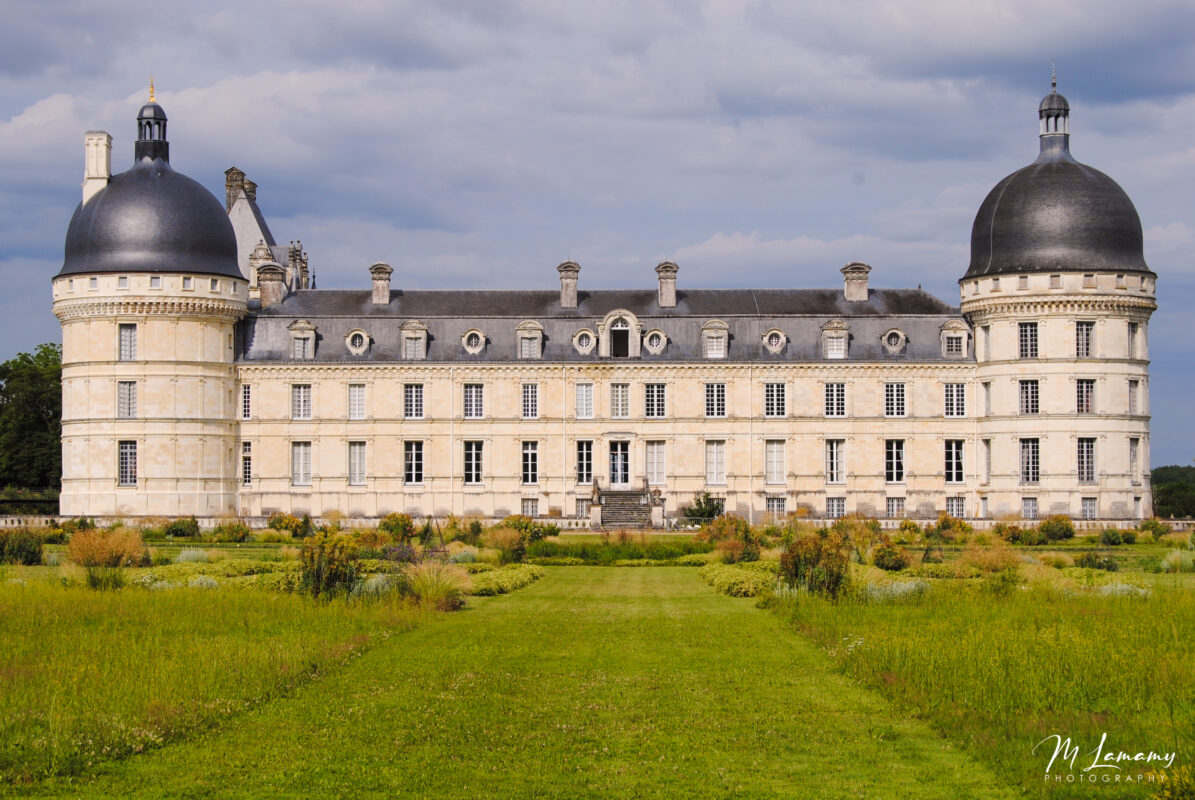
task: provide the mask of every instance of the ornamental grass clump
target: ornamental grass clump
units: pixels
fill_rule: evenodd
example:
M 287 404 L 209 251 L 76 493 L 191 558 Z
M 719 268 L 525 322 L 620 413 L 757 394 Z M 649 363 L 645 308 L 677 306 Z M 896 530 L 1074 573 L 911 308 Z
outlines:
M 789 586 L 802 588 L 811 593 L 831 598 L 837 598 L 850 587 L 850 555 L 853 545 L 841 531 L 821 529 L 814 535 L 797 538 L 781 556 L 780 573 L 783 579 Z
M 72 535 L 68 545 L 68 553 L 71 560 L 84 568 L 96 567 L 116 568 L 145 565 L 149 564 L 149 556 L 139 531 L 122 527 L 106 531 L 95 529 L 82 530 Z
M 305 592 L 316 598 L 327 597 L 348 592 L 355 582 L 357 549 L 355 543 L 348 536 L 326 533 L 318 533 L 305 539 L 300 555 L 300 585 Z
M 464 605 L 465 597 L 469 592 L 471 585 L 470 575 L 461 567 L 437 561 L 426 561 L 406 568 L 406 589 L 422 606 L 443 611 L 457 610 Z
M 43 539 L 25 527 L 10 530 L 0 531 L 0 564 L 37 565 L 42 563 L 43 553 Z
M 498 551 L 500 564 L 519 563 L 525 559 L 527 550 L 525 534 L 512 528 L 498 527 L 486 532 L 483 537 L 484 543 L 487 547 Z
M 1180 573 L 1195 572 L 1195 551 L 1176 549 L 1171 551 L 1162 559 L 1160 567 L 1161 571 L 1167 573 Z

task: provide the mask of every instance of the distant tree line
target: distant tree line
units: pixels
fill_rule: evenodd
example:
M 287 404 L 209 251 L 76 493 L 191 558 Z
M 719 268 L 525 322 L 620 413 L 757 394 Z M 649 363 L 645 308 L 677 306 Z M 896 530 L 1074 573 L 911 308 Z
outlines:
M 1152 469 L 1151 476 L 1155 513 L 1159 517 L 1195 518 L 1195 467 L 1172 465 Z
M 21 353 L 0 365 L 0 486 L 27 488 L 58 488 L 61 484 L 61 425 L 62 403 L 61 376 L 61 348 L 59 344 L 47 343 L 38 346 L 33 354 Z

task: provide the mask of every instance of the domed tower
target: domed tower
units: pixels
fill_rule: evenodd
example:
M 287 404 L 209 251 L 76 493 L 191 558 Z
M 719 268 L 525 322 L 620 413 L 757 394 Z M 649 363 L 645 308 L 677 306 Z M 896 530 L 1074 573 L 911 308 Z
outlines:
M 63 328 L 62 513 L 69 516 L 218 515 L 236 511 L 233 325 L 246 313 L 247 283 L 238 267 L 235 235 L 222 204 L 195 181 L 171 169 L 164 111 L 154 100 L 152 88 L 149 101 L 139 112 L 134 165 L 124 173 L 108 175 L 110 137 L 101 131 L 86 134 L 84 196 L 67 229 L 63 267 L 52 281 L 53 309 Z
M 1155 305 L 1155 275 L 1144 262 L 1141 220 L 1125 191 L 1108 176 L 1072 158 L 1069 148 L 1069 103 L 1053 86 L 1039 106 L 1040 153 L 1036 161 L 1001 180 L 982 203 L 973 224 L 971 265 L 960 282 L 962 311 L 975 329 L 977 369 L 975 408 L 979 419 L 976 455 L 981 514 L 991 517 L 1065 514 L 1077 519 L 1138 519 L 1151 513 L 1148 459 L 1149 436 L 1147 324 Z

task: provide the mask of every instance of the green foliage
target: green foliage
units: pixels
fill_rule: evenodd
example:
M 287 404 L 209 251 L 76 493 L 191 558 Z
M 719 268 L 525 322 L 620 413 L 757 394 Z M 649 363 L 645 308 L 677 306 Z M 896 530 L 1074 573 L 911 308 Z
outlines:
M 964 538 L 973 532 L 972 526 L 960 519 L 955 518 L 943 512 L 939 516 L 937 523 L 926 528 L 925 533 L 927 538 L 936 539 L 947 542 L 951 542 Z
M 734 597 L 756 597 L 768 591 L 776 584 L 776 576 L 773 572 L 763 569 L 753 569 L 746 565 L 717 564 L 713 563 L 700 568 L 697 574 L 719 593 Z
M 1120 530 L 1121 537 L 1124 544 L 1131 545 L 1136 544 L 1138 534 L 1136 530 L 1130 529 Z
M 123 569 L 119 567 L 90 565 L 85 567 L 86 581 L 87 585 L 90 589 L 102 591 L 112 591 L 120 589 L 125 585 L 125 577 Z
M 274 512 L 268 517 L 267 526 L 271 529 L 281 531 L 288 531 L 294 536 L 301 536 L 304 532 L 304 524 L 303 520 L 292 515 L 279 512 Z
M 1075 529 L 1070 518 L 1064 515 L 1053 515 L 1041 521 L 1038 528 L 1042 535 L 1050 542 L 1075 538 Z
M 1160 571 L 1168 573 L 1184 573 L 1195 572 L 1195 551 L 1175 549 L 1170 551 L 1161 561 L 1160 566 Z
M 537 523 L 531 518 L 521 515 L 512 515 L 503 519 L 499 526 L 517 530 L 524 534 L 527 542 L 536 542 L 550 536 L 555 536 L 559 534 L 559 527 L 552 523 L 543 524 Z
M 889 542 L 884 542 L 874 548 L 872 558 L 874 566 L 886 571 L 899 571 L 905 569 L 909 566 L 910 560 L 904 548 Z
M 63 521 L 60 527 L 64 534 L 69 535 L 79 531 L 90 530 L 96 527 L 93 521 L 87 517 L 80 517 L 78 518 L 68 519 Z
M 194 539 L 199 537 L 200 532 L 198 523 L 195 517 L 192 516 L 187 518 L 178 519 L 168 522 L 162 529 L 164 534 L 169 537 L 178 538 L 190 538 Z
M 438 561 L 425 561 L 408 566 L 405 571 L 405 590 L 423 606 L 443 611 L 454 611 L 462 607 L 471 584 L 469 573 L 457 565 L 446 564 Z
M 1170 532 L 1168 527 L 1157 519 L 1150 518 L 1142 521 L 1139 526 L 1139 531 L 1144 534 L 1148 534 L 1154 542 L 1158 542 L 1161 538 Z
M 21 353 L 0 365 L 0 484 L 23 487 L 58 487 L 61 483 L 61 347 L 56 344 L 42 344 L 37 347 L 33 354 Z
M 542 567 L 528 564 L 511 564 L 505 566 L 474 574 L 470 594 L 477 596 L 489 596 L 508 593 L 528 585 L 542 577 L 546 573 Z
M 1075 558 L 1075 567 L 1102 570 L 1112 572 L 1118 571 L 1119 568 L 1117 562 L 1109 555 L 1102 554 L 1092 551 L 1088 551 L 1081 554 Z
M 679 516 L 686 518 L 710 520 L 723 514 L 724 502 L 722 498 L 713 497 L 707 492 L 703 492 L 695 496 L 693 504 L 687 507 L 682 507 L 679 511 Z
M 328 597 L 349 591 L 356 577 L 356 545 L 349 537 L 335 534 L 318 533 L 305 539 L 300 555 L 301 587 L 314 598 Z
M 0 530 L 0 564 L 38 565 L 42 563 L 43 553 L 43 542 L 41 538 L 27 528 L 16 528 L 14 529 Z
M 610 565 L 620 561 L 651 560 L 662 562 L 698 555 L 701 564 L 705 563 L 704 554 L 714 550 L 715 543 L 671 536 L 655 538 L 641 537 L 624 542 L 611 541 L 595 542 L 540 541 L 527 544 L 526 552 L 527 558 L 544 559 L 573 559 L 582 563 L 601 565 Z
M 1099 541 L 1101 545 L 1110 546 L 1117 546 L 1121 545 L 1123 541 L 1121 531 L 1111 528 L 1106 528 L 1100 533 Z
M 406 544 L 411 540 L 415 532 L 414 520 L 406 514 L 391 512 L 381 519 L 378 524 L 379 529 L 389 534 L 401 543 Z
M 835 599 L 848 588 L 850 582 L 849 557 L 852 547 L 850 542 L 840 531 L 828 531 L 823 528 L 814 535 L 798 537 L 781 556 L 780 573 L 789 587 L 802 588 L 812 593 Z
M 249 526 L 240 520 L 230 520 L 219 524 L 210 533 L 211 540 L 218 543 L 241 543 L 249 540 L 251 533 Z

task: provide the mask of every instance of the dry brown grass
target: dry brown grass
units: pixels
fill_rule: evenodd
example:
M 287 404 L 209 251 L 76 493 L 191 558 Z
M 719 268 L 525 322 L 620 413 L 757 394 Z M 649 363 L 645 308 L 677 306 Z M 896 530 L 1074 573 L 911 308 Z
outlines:
M 1037 558 L 1042 564 L 1055 569 L 1061 569 L 1074 566 L 1074 559 L 1068 554 L 1056 552 L 1045 552 L 1038 555 Z
M 96 529 L 81 531 L 73 534 L 68 545 L 68 553 L 71 560 L 80 566 L 89 567 L 112 567 L 135 566 L 147 563 L 149 556 L 138 530 L 124 527 L 120 527 L 110 531 L 104 531 Z
M 971 545 L 964 549 L 960 559 L 964 563 L 985 572 L 992 573 L 1018 568 L 1024 563 L 1022 558 L 1011 548 L 1005 545 L 997 545 L 986 547 Z
M 521 532 L 511 528 L 497 527 L 487 530 L 483 535 L 482 540 L 486 547 L 501 551 L 510 551 L 514 549 L 521 543 L 523 536 Z

